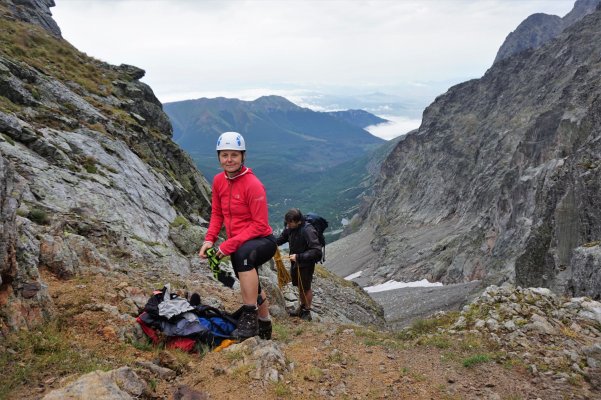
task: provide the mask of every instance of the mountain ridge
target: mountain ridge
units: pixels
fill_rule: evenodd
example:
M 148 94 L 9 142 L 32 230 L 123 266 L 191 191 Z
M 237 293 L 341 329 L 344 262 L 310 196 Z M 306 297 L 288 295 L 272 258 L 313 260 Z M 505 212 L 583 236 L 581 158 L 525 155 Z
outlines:
M 569 27 L 580 20 L 585 16 L 595 11 L 601 2 L 598 0 L 576 0 L 573 9 L 563 17 L 541 13 L 531 15 L 521 22 L 515 30 L 508 35 L 498 51 L 494 61 L 495 63 L 520 52 L 531 49 L 536 49 L 556 37 L 562 32 Z
M 238 131 L 245 137 L 247 149 L 247 163 L 260 178 L 267 190 L 272 226 L 279 227 L 284 213 L 292 206 L 307 210 L 317 211 L 329 220 L 334 230 L 339 228 L 343 218 L 352 216 L 353 208 L 359 201 L 354 193 L 343 191 L 330 192 L 316 189 L 320 182 L 327 182 L 331 170 L 337 171 L 353 160 L 359 159 L 385 142 L 363 129 L 367 125 L 385 121 L 366 112 L 353 111 L 341 112 L 318 112 L 298 106 L 281 96 L 264 96 L 252 101 L 224 98 L 188 100 L 182 102 L 166 103 L 164 107 L 174 126 L 174 140 L 192 156 L 200 170 L 210 176 L 219 172 L 214 148 L 218 135 L 225 131 Z M 357 187 L 364 176 L 352 175 L 348 181 L 350 187 Z M 290 189 L 291 182 L 294 188 Z
M 456 85 L 440 96 L 425 110 L 422 124 L 416 132 L 405 136 L 382 165 L 373 201 L 363 208 L 367 226 L 376 230 L 370 239 L 372 248 L 379 254 L 377 266 L 367 270 L 371 285 L 392 279 L 399 281 L 427 279 L 449 283 L 483 280 L 487 283 L 515 282 L 523 286 L 545 286 L 561 293 L 598 297 L 601 290 L 598 279 L 589 267 L 599 256 L 599 249 L 595 246 L 601 234 L 596 227 L 600 216 L 596 209 L 595 181 L 598 177 L 598 107 L 597 102 L 599 69 L 594 55 L 599 54 L 601 12 L 597 10 L 566 30 L 555 39 L 534 50 L 524 51 L 494 64 L 483 77 Z

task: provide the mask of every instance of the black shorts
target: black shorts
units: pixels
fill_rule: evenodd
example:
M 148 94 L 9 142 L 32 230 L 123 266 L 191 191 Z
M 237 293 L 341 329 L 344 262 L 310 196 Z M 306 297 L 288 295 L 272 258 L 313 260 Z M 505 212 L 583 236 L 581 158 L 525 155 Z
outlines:
M 293 286 L 297 286 L 304 291 L 310 290 L 313 276 L 315 268 L 315 264 L 303 265 L 298 268 L 298 263 L 294 263 L 291 267 L 290 273 Z
M 256 269 L 264 263 L 270 260 L 274 255 L 276 251 L 276 245 L 275 238 L 272 234 L 266 237 L 253 239 L 247 241 L 240 246 L 241 247 L 229 256 L 236 276 L 238 276 L 238 272 L 244 272 Z

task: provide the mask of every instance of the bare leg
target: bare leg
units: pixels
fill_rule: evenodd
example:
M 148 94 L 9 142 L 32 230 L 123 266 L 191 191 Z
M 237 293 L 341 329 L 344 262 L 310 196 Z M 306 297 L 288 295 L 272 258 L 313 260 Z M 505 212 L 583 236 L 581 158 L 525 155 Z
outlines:
M 254 270 L 251 271 L 239 272 L 239 278 L 240 282 L 242 299 L 244 304 L 257 304 L 258 280 L 258 273 Z M 265 319 L 269 317 L 269 303 L 263 290 L 262 289 L 261 295 L 265 301 L 258 307 L 258 317 Z
M 258 307 L 258 316 L 259 318 L 268 319 L 269 317 L 269 302 L 263 289 L 260 294 L 263 299 L 263 303 Z
M 249 270 L 251 271 L 239 272 L 238 275 L 239 279 L 241 288 L 241 292 L 243 303 L 249 305 L 255 304 L 255 306 L 257 302 L 258 284 L 258 273 L 254 270 Z
M 312 299 L 313 297 L 312 290 L 310 289 L 304 292 L 304 304 L 306 309 L 311 309 Z

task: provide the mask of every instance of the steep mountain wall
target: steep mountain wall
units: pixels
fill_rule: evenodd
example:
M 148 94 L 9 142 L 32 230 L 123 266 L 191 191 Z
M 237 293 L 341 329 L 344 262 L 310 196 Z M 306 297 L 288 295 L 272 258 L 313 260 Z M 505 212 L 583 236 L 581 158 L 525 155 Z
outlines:
M 562 18 L 554 15 L 549 15 L 540 13 L 534 14 L 525 19 L 515 30 L 509 34 L 497 53 L 494 63 L 528 49 L 536 49 L 559 35 L 562 31 L 581 19 L 594 11 L 600 2 L 599 0 L 577 0 L 572 10 Z
M 510 279 L 523 286 L 547 286 L 561 292 L 574 290 L 581 282 L 573 277 L 571 260 L 576 248 L 593 244 L 601 238 L 600 185 L 601 131 L 601 62 L 601 12 L 597 11 L 571 27 L 553 41 L 535 51 L 526 51 L 496 63 L 481 79 L 469 81 L 451 88 L 425 110 L 421 127 L 401 140 L 382 166 L 374 198 L 365 215 L 368 226 L 374 230 L 372 248 L 379 253 L 379 260 L 368 267 L 362 276 L 370 276 L 372 284 L 390 279 L 411 280 L 425 278 L 450 283 L 481 279 L 497 283 Z M 601 288 L 589 288 L 587 294 L 598 296 Z

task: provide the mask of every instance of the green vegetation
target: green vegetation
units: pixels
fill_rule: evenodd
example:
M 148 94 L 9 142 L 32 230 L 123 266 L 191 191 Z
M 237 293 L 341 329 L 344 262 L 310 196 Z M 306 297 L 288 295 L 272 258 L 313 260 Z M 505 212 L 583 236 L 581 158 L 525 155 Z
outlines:
M 45 210 L 40 209 L 36 208 L 34 208 L 29 211 L 28 218 L 32 221 L 40 225 L 47 225 L 50 221 L 50 219 Z
M 3 139 L 13 146 L 15 145 L 15 141 L 11 138 L 5 134 L 3 133 L 1 134 Z
M 250 376 L 251 372 L 255 370 L 256 366 L 249 364 L 242 364 L 232 370 L 232 375 L 234 379 L 234 381 L 241 382 L 245 384 L 247 384 L 251 381 L 251 377 Z
M 185 228 L 189 227 L 191 225 L 190 222 L 183 216 L 179 215 L 171 222 L 170 226 L 173 228 L 179 227 L 181 226 Z
M 318 381 L 324 376 L 324 372 L 322 369 L 312 365 L 308 365 L 304 367 L 305 371 L 302 374 L 303 378 L 310 381 Z
M 440 328 L 447 328 L 456 321 L 459 312 L 448 312 L 436 318 L 424 319 L 419 319 L 413 322 L 411 326 L 407 329 L 397 332 L 397 338 L 404 340 L 415 338 L 419 336 L 436 332 Z
M 112 368 L 103 358 L 79 349 L 68 337 L 59 321 L 53 321 L 31 332 L 23 331 L 7 337 L 3 345 L 10 350 L 0 352 L 0 368 L 2 375 L 0 382 L 0 398 L 6 398 L 11 391 L 27 382 L 39 382 L 50 376 L 59 376 L 76 373 L 82 374 L 97 370 L 108 370 Z
M 275 97 L 268 99 L 259 99 L 252 102 L 245 102 L 234 99 L 223 101 L 202 100 L 185 102 L 167 103 L 164 108 L 174 125 L 174 139 L 192 158 L 201 172 L 209 178 L 220 171 L 214 149 L 219 130 L 236 130 L 243 122 L 245 139 L 249 148 L 247 163 L 265 185 L 270 207 L 270 224 L 277 230 L 282 228 L 283 216 L 289 207 L 297 207 L 306 212 L 312 211 L 324 216 L 330 223 L 330 227 L 326 232 L 326 240 L 330 242 L 338 238 L 342 218 L 350 218 L 358 209 L 358 197 L 365 189 L 365 181 L 374 158 L 381 161 L 391 148 L 390 143 L 374 137 L 359 127 L 325 113 L 320 113 L 300 108 L 282 98 Z M 276 109 L 266 104 L 266 100 L 279 104 L 280 108 Z M 203 121 L 200 125 L 196 117 L 200 111 L 204 114 Z
M 0 96 L 0 110 L 2 110 L 8 112 L 16 112 L 21 110 L 21 106 L 18 105 L 14 103 L 9 99 L 1 95 Z
M 491 361 L 491 358 L 486 354 L 477 354 L 464 359 L 462 363 L 464 367 L 470 368 L 478 364 L 479 364 Z
M 164 245 L 163 243 L 159 242 L 152 241 L 146 240 L 137 235 L 132 235 L 131 238 L 147 245 L 152 247 Z
M 98 173 L 98 170 L 96 164 L 97 164 L 97 160 L 92 156 L 86 156 L 83 161 L 83 166 L 85 170 L 89 173 Z
M 279 397 L 286 397 L 291 395 L 292 394 L 291 390 L 287 384 L 283 382 L 279 381 L 273 384 L 273 390 L 275 395 Z
M 107 68 L 106 64 L 81 52 L 64 40 L 53 36 L 40 27 L 14 20 L 0 19 L 0 52 L 11 62 L 28 66 L 43 74 L 68 85 L 70 89 L 82 97 L 90 104 L 101 112 L 111 117 L 112 121 L 124 127 L 140 125 L 125 111 L 102 102 L 99 98 L 116 95 L 112 82 L 130 80 L 129 77 L 115 69 Z M 95 131 L 108 134 L 107 126 L 100 123 L 90 123 L 78 118 L 79 110 L 75 104 L 64 102 L 57 106 L 51 108 L 44 102 L 44 93 L 34 80 L 33 82 L 24 84 L 33 99 L 43 102 L 37 107 L 34 122 L 51 128 L 67 130 L 74 129 L 69 120 L 77 121 Z M 15 103 L 0 93 L 0 110 L 17 113 L 23 110 L 23 105 Z
M 485 347 L 486 345 L 481 337 L 473 334 L 470 335 L 466 334 L 458 343 L 460 349 L 467 351 L 471 351 L 480 349 Z
M 440 335 L 430 335 L 418 338 L 418 344 L 426 346 L 431 346 L 436 347 L 440 349 L 445 349 L 451 347 L 451 340 L 448 336 L 444 335 Z
M 117 73 L 111 73 L 100 66 L 101 62 L 82 53 L 66 41 L 52 36 L 43 29 L 32 25 L 16 21 L 9 21 L 4 19 L 0 21 L 0 50 L 10 58 L 24 63 L 44 73 L 55 77 L 64 83 L 70 81 L 76 83 L 89 92 L 99 95 L 105 96 L 110 94 L 113 80 L 117 78 Z M 36 89 L 31 87 L 31 91 L 34 98 Z
M 287 343 L 291 340 L 291 335 L 290 328 L 284 324 L 274 323 L 273 326 L 273 331 L 275 338 L 280 341 Z
M 327 357 L 327 361 L 330 363 L 335 363 L 339 364 L 345 362 L 345 358 L 343 353 L 341 351 L 335 350 L 334 349 Z
M 153 351 L 154 347 L 150 339 L 146 338 L 145 340 L 141 341 L 131 341 L 130 344 L 135 348 L 138 350 L 143 351 Z

